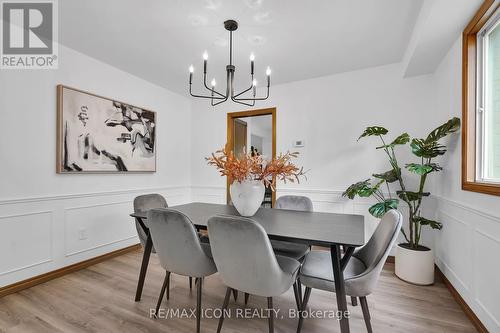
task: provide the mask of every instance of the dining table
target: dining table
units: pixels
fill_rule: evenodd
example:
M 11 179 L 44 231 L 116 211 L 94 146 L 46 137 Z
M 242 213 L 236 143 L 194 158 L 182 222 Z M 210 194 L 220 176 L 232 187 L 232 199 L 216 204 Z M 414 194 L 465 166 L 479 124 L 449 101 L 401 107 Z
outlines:
M 356 247 L 364 246 L 365 238 L 364 215 L 318 212 L 311 212 L 266 208 L 259 208 L 255 215 L 250 218 L 260 224 L 266 231 L 270 239 L 306 244 L 312 246 L 326 247 L 330 249 L 337 304 L 337 310 L 340 315 L 339 322 L 342 333 L 350 332 L 345 285 L 343 273 Z M 186 215 L 197 229 L 206 230 L 208 219 L 212 216 L 219 215 L 240 216 L 234 206 L 226 204 L 216 204 L 195 202 L 176 206 L 168 207 Z M 150 256 L 153 245 L 147 222 L 147 212 L 135 212 L 129 215 L 134 217 L 142 228 L 147 237 L 144 247 L 144 252 L 136 291 L 135 302 L 140 301 Z

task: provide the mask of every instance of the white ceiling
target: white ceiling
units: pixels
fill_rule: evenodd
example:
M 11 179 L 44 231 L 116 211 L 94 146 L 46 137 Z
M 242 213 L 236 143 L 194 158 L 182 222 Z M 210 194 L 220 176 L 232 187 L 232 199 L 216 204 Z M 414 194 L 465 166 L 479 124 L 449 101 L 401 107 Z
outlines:
M 194 84 L 199 84 L 201 78 L 203 50 L 208 50 L 210 79 L 214 76 L 219 83 L 225 80 L 225 66 L 228 62 L 228 34 L 221 24 L 227 19 L 236 19 L 241 26 L 234 34 L 234 56 L 236 69 L 236 88 L 249 85 L 249 53 L 255 52 L 257 80 L 264 84 L 266 65 L 272 66 L 272 83 L 277 84 L 398 62 L 402 61 L 410 41 L 415 34 L 414 27 L 422 7 L 423 0 L 319 0 L 309 1 L 287 0 L 64 0 L 59 2 L 60 43 L 173 91 L 187 94 L 188 68 L 191 63 L 195 68 Z M 454 0 L 440 0 L 452 4 Z
M 234 56 L 237 69 L 237 85 L 249 84 L 249 53 L 254 52 L 256 56 L 256 68 L 259 82 L 264 83 L 265 66 L 270 65 L 273 71 L 272 83 L 283 83 L 401 61 L 421 4 L 420 0 L 317 0 L 311 1 L 269 0 L 123 0 L 59 0 L 60 23 L 60 42 L 65 45 L 176 92 L 185 93 L 188 79 L 187 68 L 192 63 L 195 67 L 195 83 L 199 79 L 203 51 L 207 50 L 209 54 L 209 72 L 220 82 L 225 79 L 225 66 L 228 62 L 228 34 L 222 25 L 225 19 L 236 19 L 241 25 L 234 35 Z

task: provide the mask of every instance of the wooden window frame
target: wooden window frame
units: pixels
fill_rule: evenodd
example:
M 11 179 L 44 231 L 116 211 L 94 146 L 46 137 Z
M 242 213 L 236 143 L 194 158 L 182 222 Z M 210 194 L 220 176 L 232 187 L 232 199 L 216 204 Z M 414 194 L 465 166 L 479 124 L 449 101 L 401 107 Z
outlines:
M 462 56 L 462 122 L 463 126 L 462 135 L 462 188 L 463 190 L 495 195 L 500 195 L 500 184 L 496 184 L 480 182 L 476 180 L 476 95 L 477 88 L 476 84 L 477 74 L 476 64 L 477 50 L 477 34 L 488 20 L 495 12 L 500 5 L 497 0 L 485 0 L 470 22 L 463 31 Z

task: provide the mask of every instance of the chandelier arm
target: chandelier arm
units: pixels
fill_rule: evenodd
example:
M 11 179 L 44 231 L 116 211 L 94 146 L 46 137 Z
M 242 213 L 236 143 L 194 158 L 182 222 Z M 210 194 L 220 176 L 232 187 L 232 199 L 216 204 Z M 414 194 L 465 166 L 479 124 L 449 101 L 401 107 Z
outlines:
M 234 97 L 236 98 L 237 97 L 244 94 L 245 93 L 251 90 L 254 86 L 253 84 L 254 80 L 254 75 L 252 72 L 251 77 L 251 86 L 247 89 L 246 89 L 243 91 L 233 96 Z
M 235 98 L 239 96 L 244 94 L 249 91 L 254 87 L 253 82 L 253 74 L 252 76 L 252 83 L 250 87 L 239 93 L 233 96 Z
M 212 99 L 211 101 L 211 105 L 214 106 L 218 105 L 219 104 L 223 103 L 227 101 L 227 98 L 226 98 L 224 99 L 223 99 L 215 103 L 214 103 Z
M 232 99 L 233 102 L 244 105 L 249 106 L 253 106 L 255 105 L 255 101 L 254 99 L 253 103 L 248 103 L 244 102 L 234 99 Z
M 243 91 L 233 96 L 235 98 L 239 97 L 239 96 L 244 94 L 249 91 L 253 88 L 253 85 L 251 86 L 247 89 L 246 89 Z
M 222 98 L 225 98 L 226 96 L 218 92 L 214 89 L 214 91 L 212 88 L 209 88 L 206 81 L 206 77 L 207 77 L 206 73 L 204 73 L 204 81 L 203 79 L 204 86 L 208 91 L 212 92 L 212 89 L 213 91 L 214 93 L 218 95 Z
M 228 100 L 230 93 L 229 82 L 230 78 L 230 71 L 227 71 L 226 81 L 229 83 L 226 85 L 226 94 L 225 98 L 222 99 L 215 103 L 214 102 L 212 98 L 211 102 L 211 105 L 214 106 L 215 106 L 224 102 Z
M 191 96 L 199 98 L 213 99 L 222 100 L 224 99 L 227 100 L 227 97 L 208 96 L 193 94 L 192 91 L 192 85 L 190 85 L 190 87 L 189 92 Z
M 257 101 L 264 100 L 268 99 L 269 95 L 270 88 L 268 86 L 267 89 L 267 93 L 265 97 L 261 97 L 247 98 L 232 98 L 233 101 Z

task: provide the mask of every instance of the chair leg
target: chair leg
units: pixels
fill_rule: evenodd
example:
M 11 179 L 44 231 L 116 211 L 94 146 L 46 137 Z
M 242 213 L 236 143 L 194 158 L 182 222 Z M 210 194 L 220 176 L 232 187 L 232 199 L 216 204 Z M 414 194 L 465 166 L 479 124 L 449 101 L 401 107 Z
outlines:
M 196 317 L 196 332 L 199 333 L 200 333 L 201 313 L 202 290 L 202 278 L 197 278 L 195 282 L 197 285 L 197 298 Z
M 351 303 L 353 307 L 354 305 L 354 307 L 358 305 L 357 301 L 357 297 L 351 296 Z
M 189 287 L 191 291 L 192 288 L 192 277 L 189 277 Z
M 299 311 L 301 310 L 300 299 L 298 293 L 297 285 L 296 281 L 293 285 L 293 289 L 296 303 L 297 309 Z
M 297 283 L 297 289 L 299 300 L 302 300 L 303 298 L 302 287 L 300 279 L 301 278 L 297 278 L 296 285 Z
M 248 304 L 249 294 L 250 293 L 245 293 L 244 298 L 244 304 L 247 305 Z
M 274 314 L 273 301 L 272 297 L 268 297 L 267 299 L 268 305 L 268 313 L 269 317 L 268 321 L 269 325 L 269 333 L 273 333 L 274 331 Z
M 170 279 L 171 273 L 169 272 L 167 273 L 168 277 L 166 277 L 167 279 L 166 292 L 166 296 L 167 300 L 169 300 L 170 292 Z
M 303 312 L 306 308 L 308 301 L 310 297 L 311 292 L 311 288 L 310 287 L 306 287 L 304 295 L 304 299 L 302 301 L 301 305 L 301 309 L 299 312 L 299 320 L 297 328 L 297 333 L 300 333 L 302 328 L 304 318 L 302 314 L 302 310 Z
M 368 333 L 372 333 L 371 320 L 368 305 L 366 298 L 367 297 L 359 297 L 360 303 L 362 309 L 363 315 Z
M 235 289 L 233 289 L 233 296 L 236 303 L 238 296 L 238 291 Z
M 222 311 L 221 316 L 219 320 L 217 331 L 217 333 L 220 333 L 223 323 L 224 319 L 224 314 L 226 309 L 227 309 L 229 302 L 229 301 L 231 294 L 232 289 L 229 286 L 226 291 L 226 293 L 222 307 Z
M 163 284 L 161 290 L 156 308 L 155 316 L 157 317 L 165 291 L 168 287 L 169 290 L 169 288 L 170 272 L 167 271 L 165 276 Z M 167 298 L 168 300 L 168 297 Z

